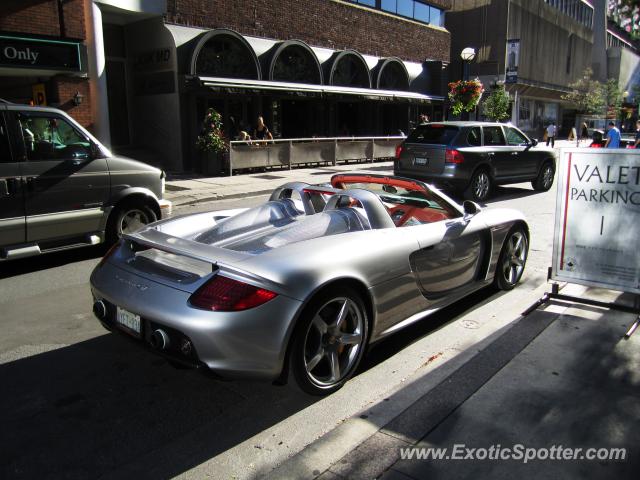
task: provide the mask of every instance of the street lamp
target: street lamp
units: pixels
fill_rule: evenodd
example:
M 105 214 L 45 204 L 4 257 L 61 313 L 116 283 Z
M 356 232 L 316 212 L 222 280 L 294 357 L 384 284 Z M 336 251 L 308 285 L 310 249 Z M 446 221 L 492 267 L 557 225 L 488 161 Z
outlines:
M 463 80 L 468 80 L 468 76 L 469 64 L 475 58 L 476 54 L 475 49 L 470 47 L 466 47 L 461 52 L 460 56 L 463 62 Z

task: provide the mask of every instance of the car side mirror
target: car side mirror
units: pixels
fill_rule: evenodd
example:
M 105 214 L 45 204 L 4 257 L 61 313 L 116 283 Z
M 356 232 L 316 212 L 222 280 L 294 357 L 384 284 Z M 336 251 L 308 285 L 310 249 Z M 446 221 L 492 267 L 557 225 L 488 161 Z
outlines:
M 480 212 L 481 208 L 478 204 L 474 202 L 469 200 L 465 200 L 463 203 L 463 208 L 465 220 L 466 219 L 470 218 Z
M 531 146 L 533 147 L 537 146 L 538 142 L 538 140 L 536 139 L 531 139 Z

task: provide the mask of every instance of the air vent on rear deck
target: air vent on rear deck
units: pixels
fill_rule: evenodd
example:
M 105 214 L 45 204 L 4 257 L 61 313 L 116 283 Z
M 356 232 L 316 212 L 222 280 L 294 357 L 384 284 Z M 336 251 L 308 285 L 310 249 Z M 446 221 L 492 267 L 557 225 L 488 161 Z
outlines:
M 215 269 L 211 262 L 206 262 L 188 257 L 175 254 L 152 248 L 137 252 L 126 262 L 132 267 L 143 272 L 184 284 L 192 283 L 209 274 Z

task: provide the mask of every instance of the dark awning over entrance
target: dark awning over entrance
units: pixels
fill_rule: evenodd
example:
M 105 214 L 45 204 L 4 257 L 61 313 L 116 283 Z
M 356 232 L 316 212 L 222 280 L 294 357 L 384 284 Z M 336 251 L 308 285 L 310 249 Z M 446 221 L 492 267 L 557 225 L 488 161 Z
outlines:
M 415 92 L 373 89 L 327 85 L 318 85 L 282 82 L 222 78 L 218 77 L 207 77 L 199 76 L 202 86 L 216 88 L 243 89 L 262 91 L 278 91 L 282 92 L 318 94 L 322 96 L 345 95 L 355 98 L 374 100 L 403 100 L 418 103 L 429 103 L 433 101 L 443 101 L 445 97 L 427 95 Z

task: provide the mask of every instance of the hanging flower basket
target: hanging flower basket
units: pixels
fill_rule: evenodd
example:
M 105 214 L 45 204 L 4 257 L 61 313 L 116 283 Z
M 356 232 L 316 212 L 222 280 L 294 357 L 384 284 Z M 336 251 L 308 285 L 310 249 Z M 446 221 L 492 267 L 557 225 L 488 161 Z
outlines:
M 470 112 L 474 110 L 478 104 L 484 90 L 483 86 L 479 79 L 472 80 L 452 82 L 448 84 L 450 89 L 448 96 L 451 103 L 451 110 L 454 115 L 460 115 L 463 111 Z

